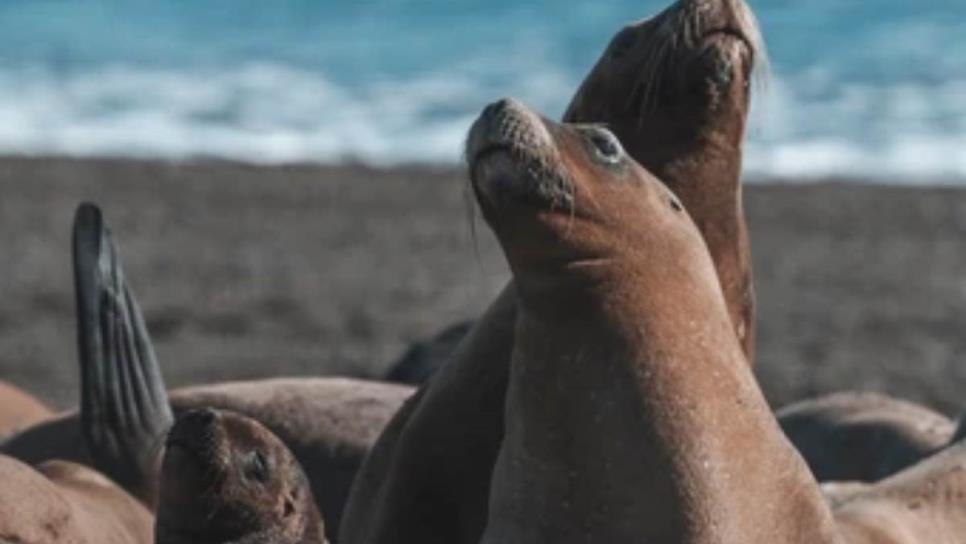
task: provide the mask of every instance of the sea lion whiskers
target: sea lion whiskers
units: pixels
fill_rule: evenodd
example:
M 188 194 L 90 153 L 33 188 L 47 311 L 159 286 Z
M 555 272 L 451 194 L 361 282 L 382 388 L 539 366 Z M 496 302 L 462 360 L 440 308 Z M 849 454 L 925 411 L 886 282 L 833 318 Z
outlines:
M 470 132 L 466 142 L 466 161 L 473 178 L 488 170 L 497 178 L 504 178 L 508 170 L 523 172 L 532 183 L 519 189 L 525 192 L 528 199 L 537 201 L 554 209 L 572 209 L 574 199 L 574 187 L 565 170 L 561 168 L 559 152 L 553 138 L 539 116 L 512 99 L 506 99 L 489 106 Z M 471 182 L 471 187 L 474 192 L 481 190 L 479 185 Z
M 766 86 L 770 71 L 767 53 L 759 23 L 751 8 L 743 0 L 727 0 L 731 22 L 719 23 L 712 20 L 717 14 L 712 1 L 692 0 L 682 0 L 652 18 L 628 25 L 628 30 L 646 25 L 655 25 L 654 31 L 647 34 L 647 40 L 640 49 L 643 56 L 636 62 L 639 67 L 636 79 L 628 96 L 628 108 L 636 111 L 639 127 L 644 125 L 646 119 L 658 106 L 657 91 L 663 88 L 668 78 L 681 68 L 680 57 L 687 52 L 697 50 L 708 36 L 720 33 L 729 35 L 743 43 L 750 58 L 745 76 L 753 81 L 755 87 L 762 91 Z

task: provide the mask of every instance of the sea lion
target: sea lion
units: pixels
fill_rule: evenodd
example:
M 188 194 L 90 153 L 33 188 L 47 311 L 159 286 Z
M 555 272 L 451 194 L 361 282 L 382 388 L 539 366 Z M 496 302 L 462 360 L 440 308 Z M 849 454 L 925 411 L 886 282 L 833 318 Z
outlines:
M 734 330 L 708 248 L 681 202 L 664 184 L 624 153 L 616 137 L 603 127 L 556 123 L 542 118 L 517 101 L 504 100 L 489 106 L 472 127 L 466 148 L 472 184 L 484 218 L 495 233 L 513 273 L 519 304 L 506 407 L 505 434 L 493 473 L 488 518 L 482 544 L 513 542 L 813 543 L 834 541 L 833 519 L 808 468 L 783 435 L 756 382 Z
M 167 392 L 143 317 L 122 271 L 118 250 L 97 206 L 81 205 L 75 218 L 75 278 L 78 302 L 78 331 L 83 389 L 80 413 L 67 413 L 17 434 L 0 446 L 0 451 L 33 464 L 49 459 L 66 459 L 100 469 L 147 504 L 153 505 L 157 494 L 153 484 L 163 438 L 175 416 L 193 409 L 210 408 L 226 410 L 252 417 L 273 431 L 288 447 L 304 467 L 332 538 L 338 529 L 343 508 L 358 467 L 390 417 L 414 391 L 409 387 L 343 378 L 308 378 L 262 380 L 205 385 Z
M 735 327 L 750 362 L 754 362 L 755 314 L 750 245 L 743 209 L 741 182 L 742 149 L 750 104 L 752 78 L 765 72 L 767 57 L 763 40 L 753 13 L 743 0 L 680 0 L 658 16 L 628 25 L 616 34 L 577 91 L 563 117 L 564 122 L 604 124 L 616 135 L 630 155 L 664 181 L 678 196 L 694 218 L 711 251 Z M 449 329 L 416 346 L 391 366 L 386 378 L 392 381 L 403 376 L 408 384 L 435 371 L 453 351 L 453 331 Z
M 764 58 L 764 47 L 749 7 L 739 0 L 681 0 L 653 19 L 632 25 L 619 33 L 581 87 L 565 117 L 574 121 L 614 124 L 619 138 L 653 142 L 655 138 L 664 138 L 658 146 L 633 145 L 632 156 L 681 195 L 681 203 L 692 212 L 695 222 L 722 248 L 717 253 L 725 278 L 737 278 L 727 291 L 734 294 L 735 314 L 747 315 L 748 324 L 735 326 L 751 359 L 753 355 L 753 302 L 739 180 L 743 135 L 753 67 Z M 503 432 L 503 413 L 517 299 L 512 281 L 489 307 L 449 359 L 426 385 L 418 400 L 401 408 L 365 463 L 350 497 L 340 541 L 346 544 L 405 542 L 478 542 L 485 520 L 491 471 Z M 654 76 L 646 101 L 639 94 L 642 71 Z M 664 134 L 650 130 L 652 124 L 669 127 Z M 658 57 L 648 51 L 648 45 L 666 51 Z M 634 123 L 617 122 L 631 116 Z M 680 94 L 683 85 L 691 91 Z M 635 46 L 625 47 L 633 39 Z
M 481 543 L 590 542 L 873 544 L 966 543 L 966 443 L 956 444 L 875 485 L 852 484 L 829 490 L 828 503 L 798 452 L 788 443 L 758 386 L 736 336 L 712 260 L 695 224 L 670 190 L 623 152 L 615 136 L 600 126 L 553 123 L 512 99 L 490 105 L 473 125 L 466 145 L 474 194 L 510 265 L 519 301 L 506 406 L 505 433 L 493 474 L 488 519 Z
M 24 391 L 0 379 L 0 440 L 22 429 L 35 424 L 52 416 L 54 412 L 42 402 Z
M 816 478 L 821 482 L 840 482 L 844 481 L 875 482 L 913 465 L 949 444 L 955 429 L 954 423 L 947 417 L 921 406 L 877 393 L 845 393 L 833 394 L 792 404 L 776 412 L 781 428 L 805 459 Z
M 0 542 L 39 544 L 151 544 L 153 540 L 154 517 L 143 505 L 100 473 L 81 465 L 63 461 L 49 461 L 34 468 L 12 458 L 0 454 Z
M 227 544 L 237 542 L 256 544 L 322 544 L 326 542 L 323 521 L 314 500 L 309 482 L 302 468 L 287 447 L 270 431 L 254 420 L 237 414 L 209 409 L 201 409 L 183 413 L 168 433 L 160 478 L 160 490 L 156 526 L 156 544 Z
M 952 444 L 941 451 L 890 477 L 873 484 L 854 483 L 831 489 L 829 498 L 843 542 L 851 544 L 932 544 L 937 543 L 960 544 L 966 543 L 966 443 L 961 441 Z

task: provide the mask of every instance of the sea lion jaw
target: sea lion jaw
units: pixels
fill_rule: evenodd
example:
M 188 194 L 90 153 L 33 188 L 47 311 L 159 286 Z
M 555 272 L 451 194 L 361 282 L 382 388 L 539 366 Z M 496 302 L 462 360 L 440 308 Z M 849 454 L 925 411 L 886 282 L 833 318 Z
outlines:
M 568 206 L 572 204 L 573 195 L 569 189 L 570 184 L 564 172 L 559 167 L 559 155 L 554 137 L 549 130 L 550 123 L 515 99 L 507 98 L 488 105 L 474 123 L 467 139 L 466 154 L 474 189 L 481 198 L 484 214 L 489 206 L 502 206 L 515 201 L 527 201 L 541 205 Z
M 292 454 L 273 433 L 254 420 L 231 412 L 204 409 L 187 412 L 179 418 L 170 432 L 162 468 L 157 524 L 157 544 L 180 544 L 184 542 L 218 543 L 243 542 L 250 544 L 293 544 L 323 542 L 324 530 L 306 476 Z

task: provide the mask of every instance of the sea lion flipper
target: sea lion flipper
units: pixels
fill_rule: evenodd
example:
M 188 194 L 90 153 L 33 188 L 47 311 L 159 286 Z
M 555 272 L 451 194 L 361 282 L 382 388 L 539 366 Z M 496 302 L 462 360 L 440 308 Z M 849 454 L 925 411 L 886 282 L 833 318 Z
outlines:
M 85 203 L 78 208 L 75 218 L 73 236 L 73 257 L 76 300 L 79 358 L 81 369 L 81 423 L 83 436 L 95 467 L 144 500 L 153 502 L 155 465 L 162 438 L 174 422 L 163 379 L 141 311 L 124 277 L 117 248 L 97 206 Z

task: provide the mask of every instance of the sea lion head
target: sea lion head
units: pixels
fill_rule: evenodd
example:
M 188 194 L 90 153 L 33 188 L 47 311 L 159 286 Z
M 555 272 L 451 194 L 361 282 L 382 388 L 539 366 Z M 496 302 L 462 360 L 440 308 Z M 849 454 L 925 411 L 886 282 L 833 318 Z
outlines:
M 522 294 L 537 288 L 552 288 L 566 297 L 581 290 L 559 289 L 562 281 L 599 279 L 624 267 L 630 259 L 646 258 L 656 263 L 645 268 L 650 273 L 700 269 L 716 287 L 717 279 L 712 268 L 677 262 L 694 256 L 710 264 L 703 239 L 676 196 L 663 183 L 624 152 L 618 139 L 603 126 L 557 123 L 541 116 L 514 99 L 504 99 L 488 106 L 473 125 L 468 138 L 466 152 L 472 185 L 483 215 L 498 236 Z M 639 266 L 627 266 L 626 274 L 640 274 Z M 557 302 L 558 296 L 541 298 Z
M 303 544 L 324 542 L 323 524 L 305 474 L 291 452 L 271 431 L 252 419 L 231 412 L 203 409 L 186 412 L 180 416 L 168 435 L 161 473 L 157 525 L 157 543 L 161 544 L 242 542 L 246 543 Z
M 739 146 L 743 137 L 751 93 L 751 81 L 756 68 L 767 63 L 763 40 L 753 13 L 743 0 L 681 0 L 656 16 L 627 26 L 617 33 L 581 87 L 564 116 L 566 122 L 604 122 L 627 147 L 633 157 L 663 178 L 666 163 L 710 145 Z

